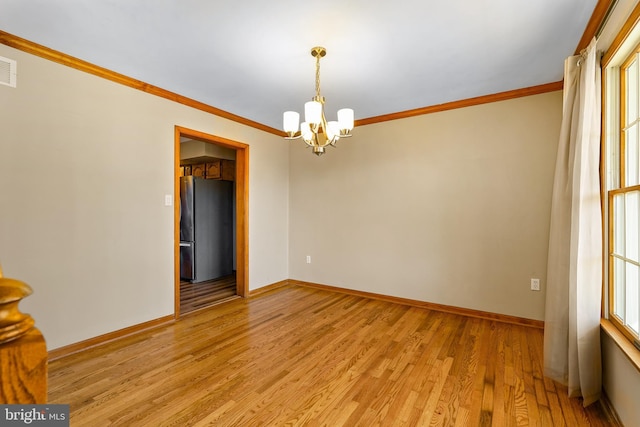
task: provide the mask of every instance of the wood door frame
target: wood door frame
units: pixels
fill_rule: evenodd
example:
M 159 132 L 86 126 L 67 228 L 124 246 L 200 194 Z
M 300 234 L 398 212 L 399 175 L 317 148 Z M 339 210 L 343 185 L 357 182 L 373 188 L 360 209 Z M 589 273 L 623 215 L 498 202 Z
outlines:
M 174 264 L 175 300 L 174 311 L 176 320 L 180 317 L 180 250 L 179 246 L 180 240 L 180 207 L 179 203 L 180 185 L 180 140 L 182 136 L 192 139 L 222 146 L 236 151 L 235 173 L 236 203 L 236 291 L 239 296 L 244 297 L 248 296 L 248 254 L 249 250 L 248 237 L 248 221 L 249 145 L 221 137 L 182 127 L 175 125 L 174 156 L 174 192 L 175 196 L 174 211 Z

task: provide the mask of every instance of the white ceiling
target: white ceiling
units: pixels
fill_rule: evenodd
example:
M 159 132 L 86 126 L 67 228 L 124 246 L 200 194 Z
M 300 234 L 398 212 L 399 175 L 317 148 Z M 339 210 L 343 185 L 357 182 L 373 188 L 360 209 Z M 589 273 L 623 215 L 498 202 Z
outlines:
M 327 55 L 321 62 L 321 90 L 326 99 L 327 119 L 333 119 L 338 108 L 351 107 L 359 119 L 548 83 L 562 80 L 564 58 L 573 54 L 598 0 L 304 0 L 179 0 L 0 0 L 0 29 L 7 32 L 139 80 L 194 99 L 280 130 L 283 110 L 303 111 L 303 104 L 315 94 L 315 60 L 309 50 L 318 45 L 326 47 Z

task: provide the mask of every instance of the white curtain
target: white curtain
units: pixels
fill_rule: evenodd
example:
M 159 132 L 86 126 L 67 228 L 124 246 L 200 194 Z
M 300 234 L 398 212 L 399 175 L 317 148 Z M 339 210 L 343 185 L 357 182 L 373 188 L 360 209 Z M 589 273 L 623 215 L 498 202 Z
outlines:
M 588 47 L 579 55 L 567 58 L 565 62 L 563 105 L 563 118 L 557 156 L 552 202 L 548 260 L 544 342 L 544 371 L 545 375 L 567 386 L 570 396 L 582 396 L 584 405 L 588 405 L 600 399 L 601 381 L 600 320 L 602 276 L 602 233 L 599 167 L 600 163 L 601 83 L 600 59 L 594 38 Z

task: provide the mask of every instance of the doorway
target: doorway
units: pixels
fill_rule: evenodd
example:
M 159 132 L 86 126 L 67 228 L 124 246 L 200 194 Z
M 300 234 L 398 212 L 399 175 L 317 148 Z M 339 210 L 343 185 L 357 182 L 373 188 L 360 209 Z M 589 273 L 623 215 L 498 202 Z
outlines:
M 174 205 L 174 244 L 175 298 L 174 312 L 176 320 L 181 314 L 181 296 L 183 292 L 181 288 L 180 259 L 180 206 L 179 202 L 180 188 L 180 174 L 181 141 L 185 139 L 193 140 L 215 145 L 235 151 L 234 179 L 235 187 L 235 230 L 233 230 L 235 237 L 235 258 L 236 262 L 235 279 L 235 295 L 245 298 L 248 294 L 248 175 L 249 145 L 213 135 L 182 127 L 176 125 L 175 129 L 174 154 L 174 191 L 176 201 Z M 218 283 L 208 284 L 215 288 L 228 287 L 230 277 L 220 279 Z M 185 292 L 188 288 L 183 288 Z

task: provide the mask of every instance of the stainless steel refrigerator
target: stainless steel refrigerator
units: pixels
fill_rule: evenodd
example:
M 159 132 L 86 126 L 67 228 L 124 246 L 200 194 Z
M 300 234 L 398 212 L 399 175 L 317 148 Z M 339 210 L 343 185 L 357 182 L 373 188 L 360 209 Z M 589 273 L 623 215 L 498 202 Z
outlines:
M 233 182 L 228 181 L 210 180 L 188 176 L 180 178 L 180 275 L 182 279 L 195 283 L 214 279 L 233 273 Z

